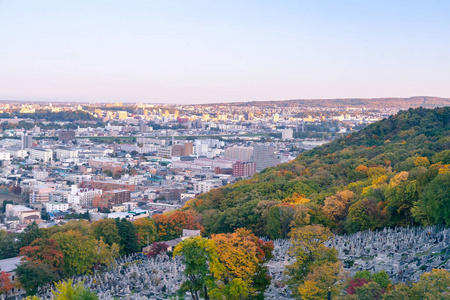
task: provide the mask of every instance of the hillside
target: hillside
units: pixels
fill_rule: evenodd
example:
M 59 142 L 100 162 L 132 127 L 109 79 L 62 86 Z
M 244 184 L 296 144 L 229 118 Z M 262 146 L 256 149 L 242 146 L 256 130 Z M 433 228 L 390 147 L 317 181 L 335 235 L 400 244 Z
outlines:
M 313 223 L 323 224 L 339 233 L 349 233 L 361 230 L 381 228 L 387 226 L 399 226 L 425 224 L 443 224 L 450 225 L 450 107 L 430 109 L 419 108 L 407 110 L 373 124 L 362 130 L 302 154 L 294 161 L 266 169 L 252 177 L 199 196 L 187 203 L 184 209 L 194 212 L 205 228 L 207 234 L 229 232 L 241 227 L 246 227 L 252 230 L 258 235 L 274 238 L 286 237 L 292 227 Z
M 278 107 L 296 107 L 300 106 L 309 107 L 344 107 L 348 106 L 352 107 L 379 108 L 384 108 L 403 109 L 411 107 L 413 108 L 422 107 L 430 108 L 446 106 L 450 106 L 450 99 L 448 98 L 433 97 L 427 96 L 414 96 L 416 97 L 402 98 L 396 98 L 392 97 L 384 98 L 351 98 L 329 99 L 302 99 L 273 101 L 266 101 L 244 102 L 240 104 L 243 106 L 269 106 L 273 107 L 275 105 Z

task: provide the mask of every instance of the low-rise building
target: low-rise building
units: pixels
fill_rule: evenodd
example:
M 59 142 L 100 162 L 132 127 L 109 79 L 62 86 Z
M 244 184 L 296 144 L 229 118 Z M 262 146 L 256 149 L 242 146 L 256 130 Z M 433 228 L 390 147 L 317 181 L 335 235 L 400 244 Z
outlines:
M 58 202 L 47 202 L 49 203 L 45 203 L 45 207 L 47 212 L 57 211 L 61 211 L 63 212 L 68 210 L 69 209 L 69 205 L 68 203 Z
M 7 204 L 5 208 L 5 216 L 8 217 L 18 217 L 21 224 L 25 223 L 25 218 L 31 216 L 37 216 L 38 220 L 40 217 L 40 212 L 32 209 L 28 207 L 21 205 L 19 205 Z
M 222 181 L 218 179 L 211 179 L 209 180 L 200 181 L 195 183 L 194 184 L 194 191 L 197 193 L 206 193 L 210 191 L 212 189 L 220 187 L 223 185 Z
M 28 151 L 30 151 L 30 158 L 38 161 L 45 162 L 45 163 L 51 161 L 53 158 L 53 151 L 49 149 L 37 148 L 32 148 Z

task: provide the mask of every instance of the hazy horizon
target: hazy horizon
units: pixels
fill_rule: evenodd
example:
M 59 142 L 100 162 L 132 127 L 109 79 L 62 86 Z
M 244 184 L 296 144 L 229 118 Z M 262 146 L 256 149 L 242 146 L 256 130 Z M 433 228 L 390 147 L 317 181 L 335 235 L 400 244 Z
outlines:
M 372 2 L 350 1 L 285 1 L 281 2 L 259 1 L 233 1 L 221 2 L 199 1 L 186 2 L 132 1 L 125 3 L 121 1 L 21 1 L 0 1 L 0 99 L 15 101 L 76 102 L 119 102 L 184 104 L 312 99 L 414 97 L 409 95 L 426 95 L 432 97 L 450 97 L 450 37 L 449 2 L 383 1 Z
M 422 97 L 444 99 L 450 99 L 450 97 L 444 97 L 424 95 L 418 96 L 396 97 L 359 97 L 337 98 L 326 98 L 304 99 L 300 98 L 294 99 L 279 99 L 275 100 L 271 99 L 262 100 L 236 101 L 225 101 L 211 102 L 197 103 L 193 102 L 192 104 L 206 105 L 211 104 L 211 105 L 224 103 L 225 104 L 241 103 L 258 102 L 273 102 L 292 101 L 305 101 L 342 100 L 374 100 L 374 101 L 382 99 L 412 99 L 418 97 Z M 43 99 L 44 100 L 27 100 L 5 99 L 0 99 L 0 102 L 9 102 L 40 103 L 51 103 L 60 104 L 65 102 L 70 103 L 93 104 L 111 104 L 115 103 L 120 102 L 125 105 L 132 104 L 153 104 L 158 105 L 162 104 L 177 105 L 189 105 L 192 103 L 179 103 L 175 102 L 171 103 L 163 102 L 137 101 L 129 101 L 125 102 L 119 101 L 106 101 L 84 100 L 86 101 L 78 100 L 55 100 L 51 101 Z

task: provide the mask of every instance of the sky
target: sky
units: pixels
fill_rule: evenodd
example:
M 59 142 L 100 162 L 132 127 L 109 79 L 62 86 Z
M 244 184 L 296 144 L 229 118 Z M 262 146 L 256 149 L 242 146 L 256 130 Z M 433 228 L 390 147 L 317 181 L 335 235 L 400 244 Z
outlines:
M 189 104 L 222 102 L 300 99 L 353 98 L 429 96 L 450 97 L 450 1 L 380 0 L 307 0 L 258 1 L 246 0 L 207 1 L 93 0 L 28 0 L 0 0 L 0 100 L 167 103 Z

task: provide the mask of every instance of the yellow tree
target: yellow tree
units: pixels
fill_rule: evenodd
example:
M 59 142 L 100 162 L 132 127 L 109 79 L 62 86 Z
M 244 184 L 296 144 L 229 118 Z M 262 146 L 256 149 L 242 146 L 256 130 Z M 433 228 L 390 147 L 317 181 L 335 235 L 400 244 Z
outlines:
M 272 258 L 273 245 L 271 242 L 265 243 L 249 231 L 241 228 L 230 234 L 222 234 L 212 235 L 212 239 L 215 243 L 220 262 L 224 267 L 220 280 L 217 284 L 218 288 L 214 291 L 214 295 L 220 295 L 227 299 L 235 299 L 252 295 L 262 295 L 267 286 L 270 284 L 270 278 L 267 274 L 267 268 L 263 265 Z
M 308 300 L 315 300 L 326 299 L 329 292 L 334 295 L 340 294 L 341 287 L 335 283 L 342 282 L 344 275 L 342 269 L 342 262 L 327 262 L 312 267 L 311 272 L 307 274 L 303 283 L 299 285 L 298 290 L 301 299 Z
M 94 247 L 96 260 L 96 264 L 99 265 L 103 265 L 108 267 L 112 267 L 114 262 L 114 258 L 119 256 L 120 248 L 118 244 L 114 243 L 111 246 L 105 243 L 102 238 L 99 240 L 94 240 Z
M 348 212 L 348 208 L 351 202 L 355 197 L 355 194 L 351 191 L 345 190 L 343 191 L 337 192 L 335 196 L 329 197 L 326 198 L 324 203 L 323 210 L 327 216 L 336 222 L 342 219 L 346 216 Z
M 336 249 L 326 247 L 325 242 L 332 237 L 331 231 L 321 225 L 310 225 L 296 228 L 291 231 L 291 241 L 292 245 L 289 252 L 295 258 L 295 262 L 287 268 L 289 279 L 288 283 L 294 295 L 300 299 L 302 293 L 303 297 L 311 295 L 311 299 L 315 299 L 328 291 L 328 287 L 336 282 L 341 268 L 338 262 Z M 328 274 L 322 277 L 321 273 Z M 334 294 L 336 289 L 333 289 Z
M 442 269 L 434 269 L 430 272 L 425 273 L 420 276 L 420 281 L 413 285 L 412 290 L 414 294 L 418 296 L 417 299 L 450 299 L 450 292 L 449 288 L 450 284 L 450 274 L 448 270 Z
M 157 215 L 153 215 L 152 220 L 154 221 L 158 235 L 158 240 L 167 240 L 168 230 L 169 232 L 169 219 L 166 215 L 162 214 L 155 214 Z
M 61 281 L 55 284 L 55 290 L 52 291 L 53 297 L 54 300 L 74 300 L 78 299 L 89 300 L 94 300 L 99 299 L 97 295 L 93 292 L 85 288 L 83 282 L 80 282 L 76 284 L 73 284 L 73 280 L 69 279 L 68 281 Z
M 416 159 L 414 161 L 414 165 L 417 167 L 428 167 L 430 166 L 430 162 L 429 162 L 428 158 L 424 157 L 416 157 Z

